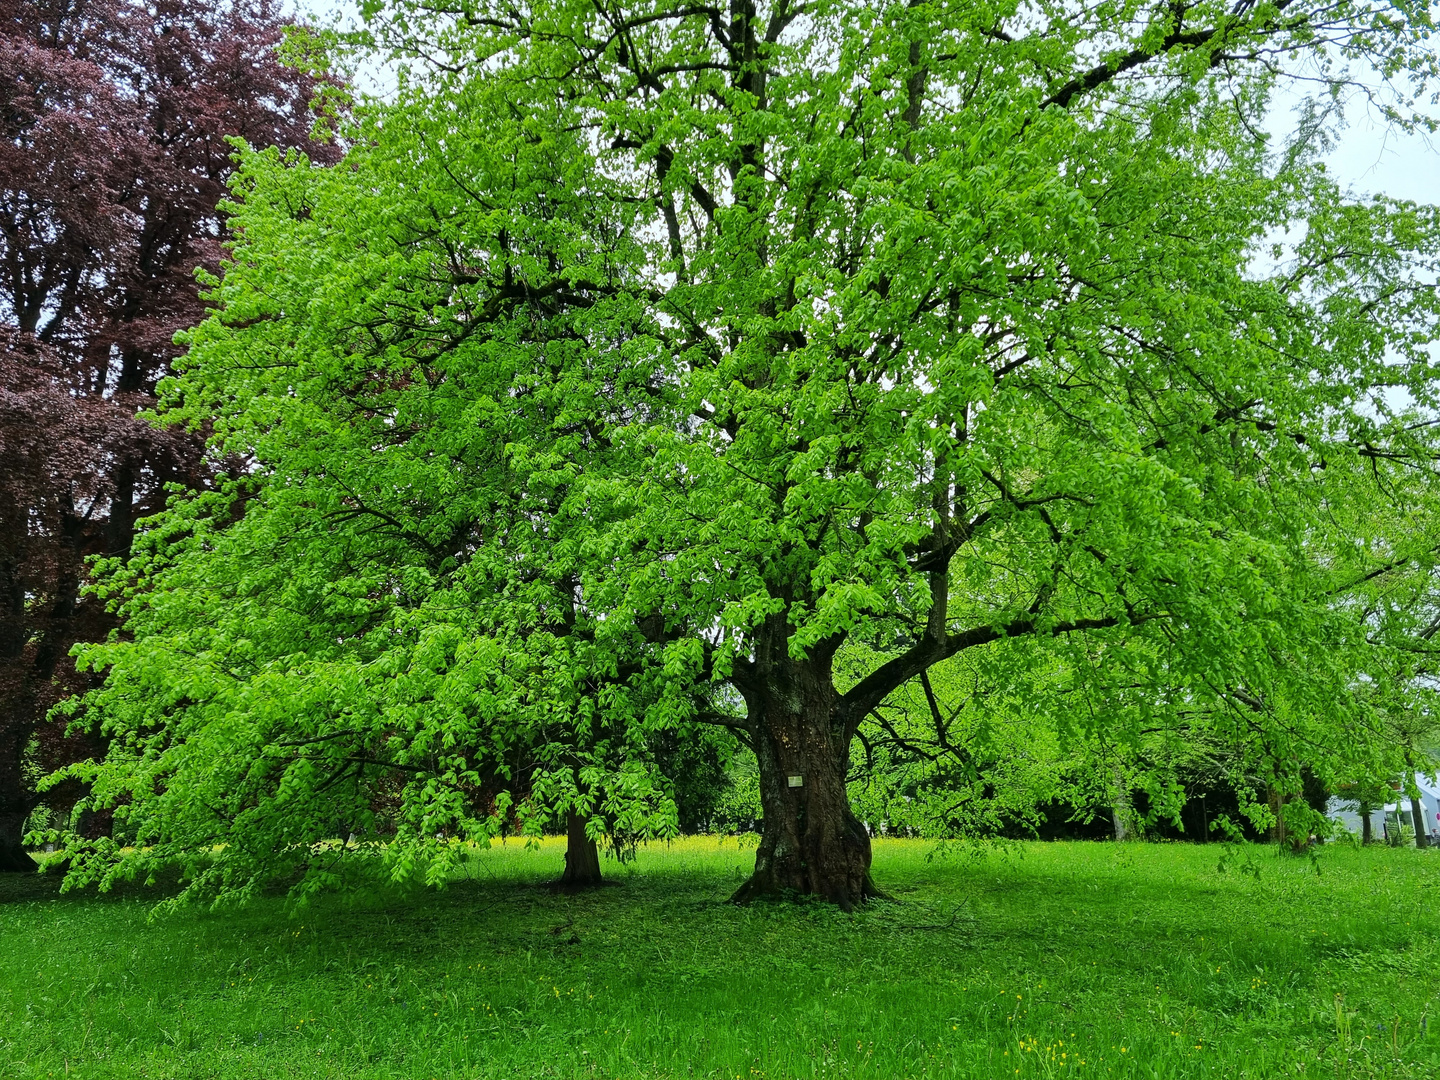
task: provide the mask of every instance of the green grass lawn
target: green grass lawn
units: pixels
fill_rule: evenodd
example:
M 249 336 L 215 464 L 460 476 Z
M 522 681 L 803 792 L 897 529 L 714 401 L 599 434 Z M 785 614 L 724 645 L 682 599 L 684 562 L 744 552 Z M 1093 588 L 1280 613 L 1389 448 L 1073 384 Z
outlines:
M 588 895 L 554 896 L 540 885 L 560 869 L 559 846 L 494 848 L 470 859 L 470 877 L 443 892 L 332 897 L 292 913 L 278 897 L 234 913 L 189 912 L 147 923 L 152 896 L 60 896 L 51 879 L 0 878 L 0 1077 L 705 1077 L 1383 1077 L 1440 1077 L 1440 852 L 1326 850 L 1318 878 L 1307 860 L 1248 850 L 1258 873 L 1217 872 L 1218 846 L 1029 843 L 979 859 L 963 854 L 929 858 L 934 845 L 914 840 L 876 843 L 875 876 L 897 899 L 848 916 L 821 904 L 732 906 L 724 902 L 754 858 L 732 840 L 696 839 L 644 849 L 634 864 L 606 869 L 620 884 Z

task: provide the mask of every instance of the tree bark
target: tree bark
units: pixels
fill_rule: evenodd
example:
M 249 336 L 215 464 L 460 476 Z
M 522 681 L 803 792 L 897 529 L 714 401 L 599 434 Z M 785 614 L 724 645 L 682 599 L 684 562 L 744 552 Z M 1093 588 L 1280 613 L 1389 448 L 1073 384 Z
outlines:
M 33 797 L 28 794 L 22 781 L 22 763 L 25 744 L 30 731 L 22 725 L 6 730 L 0 727 L 0 872 L 32 872 L 36 870 L 36 864 L 25 851 L 21 841 L 25 822 L 34 806 Z
M 1371 819 L 1373 808 L 1367 803 L 1363 801 L 1357 804 L 1357 810 L 1361 819 L 1362 829 L 1362 846 L 1367 846 L 1373 843 L 1373 829 Z
M 567 848 L 565 856 L 565 867 L 560 879 L 554 883 L 556 888 L 565 891 L 578 891 L 603 885 L 597 842 L 585 833 L 585 819 L 572 812 L 567 816 Z
M 1274 818 L 1271 829 L 1271 839 L 1278 845 L 1284 845 L 1287 838 L 1287 832 L 1284 809 L 1284 795 L 1276 784 L 1272 783 L 1267 786 L 1267 798 L 1269 807 Z
M 37 864 L 26 851 L 21 841 L 25 821 L 28 816 L 26 812 L 13 809 L 0 808 L 0 873 L 34 873 L 37 869 Z
M 1120 769 L 1113 769 L 1112 779 L 1114 790 L 1112 801 L 1112 823 L 1114 838 L 1117 842 L 1129 839 L 1131 835 L 1130 821 L 1133 815 L 1133 810 L 1126 780 Z
M 1426 831 L 1426 822 L 1422 803 L 1418 795 L 1412 795 L 1410 800 L 1412 819 L 1415 831 L 1415 842 L 1417 849 L 1425 849 L 1430 845 Z
M 831 681 L 828 656 L 798 660 L 779 659 L 765 665 L 767 669 L 746 691 L 759 774 L 763 817 L 754 873 L 731 899 L 741 904 L 763 896 L 817 895 L 848 911 L 871 898 L 883 897 L 870 876 L 871 848 L 869 833 L 849 808 L 846 781 L 850 732 Z

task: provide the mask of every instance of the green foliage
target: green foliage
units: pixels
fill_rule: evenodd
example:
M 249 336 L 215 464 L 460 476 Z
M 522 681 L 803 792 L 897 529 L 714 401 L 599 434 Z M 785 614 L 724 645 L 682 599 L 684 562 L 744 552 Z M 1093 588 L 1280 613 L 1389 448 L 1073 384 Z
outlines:
M 758 765 L 752 752 L 741 748 L 731 760 L 712 820 L 712 830 L 721 833 L 750 833 L 757 830 L 763 814 L 760 794 Z
M 792 879 L 846 904 L 864 898 L 842 785 L 862 727 L 887 708 L 924 723 L 912 680 L 961 655 L 952 677 L 995 701 L 957 718 L 966 750 L 883 780 L 909 797 L 922 832 L 1024 818 L 1041 794 L 1145 788 L 1155 814 L 1173 813 L 1178 790 L 1162 768 L 1189 743 L 1214 747 L 1285 800 L 1308 767 L 1329 782 L 1396 771 L 1383 686 L 1423 632 L 1422 605 L 1376 607 L 1379 590 L 1429 562 L 1437 546 L 1434 362 L 1440 223 L 1434 208 L 1347 195 L 1325 174 L 1310 139 L 1276 152 L 1257 131 L 1288 57 L 1339 91 L 1352 64 L 1411 90 L 1437 75 L 1426 4 L 1141 4 L 741 3 L 728 21 L 708 8 L 556 1 L 366 5 L 367 40 L 409 57 L 394 103 L 358 108 L 339 168 L 239 146 L 230 259 L 167 400 L 170 418 L 209 427 L 232 484 L 153 518 L 130 565 L 106 578 L 128 634 L 81 657 L 109 680 L 84 706 L 105 723 L 115 749 L 85 776 L 134 831 L 136 848 L 73 844 L 74 880 L 107 882 L 183 859 L 195 894 L 250 896 L 269 873 L 307 867 L 306 888 L 334 882 L 320 844 L 335 836 L 379 841 L 396 877 L 447 878 L 452 835 L 479 841 L 577 809 L 597 832 L 667 836 L 677 823 L 652 755 L 656 733 L 704 721 L 737 730 L 756 752 L 770 858 L 784 829 Z M 335 41 L 296 42 L 310 64 Z M 893 818 L 893 792 L 861 793 Z
M 731 797 L 733 768 L 738 747 L 735 739 L 727 732 L 717 728 L 694 727 L 657 732 L 649 748 L 676 804 L 677 822 L 681 832 L 692 835 L 725 830 L 723 808 Z
M 547 840 L 536 853 L 515 842 L 467 857 L 452 888 L 439 895 L 392 889 L 319 899 L 290 917 L 278 896 L 220 916 L 187 910 L 157 923 L 146 918 L 155 894 L 124 890 L 111 899 L 56 897 L 54 879 L 0 881 L 0 1073 L 11 1080 L 54 1076 L 184 1078 L 195 1076 L 382 1080 L 535 1076 L 637 1078 L 821 1077 L 1073 1077 L 1358 1080 L 1428 1080 L 1440 1067 L 1433 1006 L 1440 923 L 1433 900 L 1434 855 L 1381 848 L 1324 852 L 1321 878 L 1302 861 L 1247 847 L 1260 875 L 1214 872 L 1216 848 L 1187 845 L 1023 844 L 986 860 L 927 858 L 928 842 L 877 841 L 877 869 L 904 903 L 878 903 L 847 917 L 821 904 L 733 906 L 722 901 L 752 856 L 732 841 L 686 840 L 644 847 L 613 889 L 560 898 L 537 886 L 559 868 L 561 843 Z
M 1092 763 L 1079 758 L 1064 742 L 1050 715 L 1035 709 L 1024 693 L 1012 696 L 1004 685 L 991 684 L 966 654 L 938 665 L 891 695 L 858 730 L 859 747 L 852 757 L 851 804 L 859 818 L 882 832 L 939 838 L 990 836 L 1035 826 L 1041 806 L 1063 800 L 1085 811 L 1096 803 Z M 839 658 L 840 666 L 856 672 L 855 681 L 879 665 L 873 656 L 852 648 Z

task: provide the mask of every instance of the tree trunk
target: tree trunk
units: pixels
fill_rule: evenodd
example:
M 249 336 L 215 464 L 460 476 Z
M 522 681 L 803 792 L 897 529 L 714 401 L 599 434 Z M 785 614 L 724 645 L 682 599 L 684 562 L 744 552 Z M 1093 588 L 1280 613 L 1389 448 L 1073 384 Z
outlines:
M 1287 838 L 1287 832 L 1284 809 L 1284 797 L 1282 791 L 1275 783 L 1267 785 L 1267 794 L 1268 804 L 1274 819 L 1271 829 L 1271 839 L 1278 845 L 1283 845 Z
M 1422 803 L 1418 795 L 1411 795 L 1411 812 L 1415 833 L 1415 842 L 1417 849 L 1423 849 L 1429 846 L 1424 812 Z
M 1112 808 L 1112 824 L 1114 839 L 1117 841 L 1124 841 L 1128 839 L 1130 835 L 1124 816 L 1120 808 L 1117 806 Z
M 565 867 L 561 878 L 553 884 L 557 889 L 565 891 L 578 891 L 603 885 L 597 843 L 585 833 L 585 819 L 572 812 L 567 816 L 567 848 L 565 856 Z
M 71 623 L 77 607 L 83 562 L 80 548 L 86 520 L 72 512 L 64 515 L 59 569 L 48 616 L 30 655 L 26 656 L 36 627 L 29 623 L 24 606 L 23 582 L 17 575 L 17 563 L 10 559 L 0 560 L 0 638 L 0 762 L 0 872 L 33 872 L 37 867 L 20 842 L 25 821 L 38 802 L 38 797 L 24 781 L 23 763 L 28 744 L 45 717 L 52 682 L 59 661 L 72 644 Z
M 27 812 L 0 808 L 0 873 L 34 873 L 37 869 L 37 864 L 26 851 L 21 841 L 25 821 L 28 816 Z
M 1133 813 L 1129 790 L 1122 771 L 1118 767 L 1113 770 L 1112 781 L 1114 792 L 1112 798 L 1112 822 L 1114 838 L 1117 842 L 1129 839 L 1131 835 L 1130 823 Z
M 871 847 L 869 834 L 850 809 L 845 783 L 848 763 L 848 729 L 839 713 L 839 699 L 831 683 L 828 657 L 795 661 L 785 658 L 773 661 L 746 694 L 759 773 L 763 819 L 753 875 L 731 898 L 741 904 L 762 896 L 817 895 L 848 911 L 869 898 L 884 897 L 870 878 Z
M 136 481 L 136 469 L 130 461 L 122 461 L 113 475 L 114 490 L 112 495 L 110 513 L 106 528 L 107 532 L 108 554 L 128 559 L 134 537 L 134 501 Z
M 36 870 L 36 864 L 25 851 L 21 841 L 24 825 L 34 805 L 33 797 L 28 794 L 22 781 L 23 750 L 30 731 L 25 725 L 18 725 L 7 730 L 0 729 L 0 872 L 32 872 Z

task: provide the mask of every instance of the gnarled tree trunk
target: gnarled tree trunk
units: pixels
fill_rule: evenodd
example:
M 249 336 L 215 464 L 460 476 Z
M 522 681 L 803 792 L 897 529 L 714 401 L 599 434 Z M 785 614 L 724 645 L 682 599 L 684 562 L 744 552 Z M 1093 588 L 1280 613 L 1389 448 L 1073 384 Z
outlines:
M 822 897 L 848 911 L 870 898 L 883 896 L 870 878 L 871 850 L 869 834 L 850 809 L 845 783 L 851 731 L 841 714 L 839 698 L 832 687 L 828 656 L 797 661 L 785 659 L 769 663 L 746 693 L 759 772 L 763 817 L 761 839 L 752 876 L 732 897 L 742 903 L 766 895 L 809 894 Z
M 597 843 L 585 833 L 585 819 L 572 812 L 567 816 L 567 848 L 565 856 L 565 867 L 561 877 L 554 884 L 555 888 L 565 891 L 577 891 L 603 885 Z

